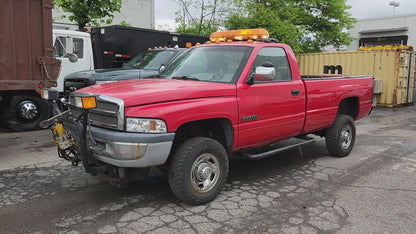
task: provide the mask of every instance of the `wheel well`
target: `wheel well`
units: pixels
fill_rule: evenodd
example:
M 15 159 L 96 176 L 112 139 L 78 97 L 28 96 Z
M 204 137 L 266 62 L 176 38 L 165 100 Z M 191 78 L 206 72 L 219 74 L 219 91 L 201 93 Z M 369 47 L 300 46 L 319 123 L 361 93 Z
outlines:
M 1 91 L 0 94 L 0 108 L 3 109 L 10 109 L 12 108 L 11 103 L 12 105 L 13 99 L 17 96 L 32 96 L 36 97 L 41 98 L 39 94 L 32 90 L 15 90 L 11 91 Z M 8 112 L 11 110 L 3 110 L 3 111 Z
M 40 96 L 36 91 L 32 90 L 15 90 L 11 91 L 7 90 L 9 91 L 1 91 L 0 94 L 3 98 L 7 97 L 20 96 L 26 95 L 29 96 L 33 96 L 40 97 Z
M 182 125 L 177 129 L 173 143 L 173 151 L 177 147 L 184 141 L 192 137 L 198 137 L 196 136 L 212 138 L 217 141 L 223 145 L 227 152 L 231 149 L 233 144 L 234 134 L 233 128 L 231 122 L 227 119 L 221 118 L 216 119 L 212 119 L 200 120 L 187 123 Z
M 343 114 L 351 116 L 354 120 L 358 114 L 359 106 L 359 102 L 358 97 L 351 97 L 343 99 L 339 105 L 338 110 L 338 114 Z

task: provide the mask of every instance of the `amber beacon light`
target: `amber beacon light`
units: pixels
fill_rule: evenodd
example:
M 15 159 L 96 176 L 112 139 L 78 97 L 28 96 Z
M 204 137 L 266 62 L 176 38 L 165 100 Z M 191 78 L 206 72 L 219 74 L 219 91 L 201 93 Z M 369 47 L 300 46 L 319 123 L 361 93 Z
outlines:
M 235 30 L 227 31 L 215 32 L 211 34 L 210 39 L 213 42 L 225 42 L 229 40 L 237 41 L 250 40 L 256 40 L 269 37 L 269 34 L 267 30 L 262 28 L 258 28 L 256 29 L 247 29 Z

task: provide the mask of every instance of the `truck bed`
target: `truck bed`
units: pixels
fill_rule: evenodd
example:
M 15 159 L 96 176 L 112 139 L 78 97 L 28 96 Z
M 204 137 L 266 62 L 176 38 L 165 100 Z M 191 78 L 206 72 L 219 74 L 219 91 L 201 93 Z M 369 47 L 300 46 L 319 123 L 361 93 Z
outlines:
M 304 127 L 302 133 L 306 133 L 315 131 L 329 127 L 339 111 L 339 107 L 342 101 L 353 103 L 354 105 L 358 105 L 358 112 L 353 119 L 358 119 L 364 117 L 370 112 L 372 105 L 373 78 L 369 76 L 340 76 L 318 75 L 308 75 L 302 77 L 307 95 L 306 96 L 306 115 Z

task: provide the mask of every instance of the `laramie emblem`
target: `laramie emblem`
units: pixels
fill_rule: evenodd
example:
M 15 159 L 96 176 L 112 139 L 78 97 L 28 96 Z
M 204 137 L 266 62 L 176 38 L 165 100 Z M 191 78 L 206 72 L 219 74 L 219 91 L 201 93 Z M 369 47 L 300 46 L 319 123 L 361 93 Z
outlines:
M 258 119 L 258 115 L 248 115 L 250 116 L 245 116 L 240 119 L 243 121 L 249 121 Z

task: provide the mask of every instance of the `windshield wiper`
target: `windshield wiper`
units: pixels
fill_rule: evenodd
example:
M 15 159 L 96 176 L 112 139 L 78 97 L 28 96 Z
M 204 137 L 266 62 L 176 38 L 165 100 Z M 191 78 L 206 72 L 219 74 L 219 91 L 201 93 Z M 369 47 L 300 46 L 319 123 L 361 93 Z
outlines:
M 144 67 L 139 65 L 140 64 L 138 64 L 131 66 L 130 70 L 131 69 L 144 69 Z
M 166 77 L 164 75 L 156 74 L 158 75 L 153 75 L 142 78 L 143 79 L 155 79 L 157 78 L 162 79 Z
M 184 76 L 180 76 L 182 77 L 172 77 L 172 79 L 185 80 L 192 80 L 199 81 L 199 79 L 192 77 Z

